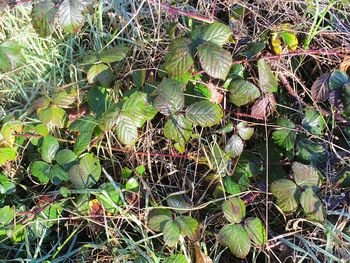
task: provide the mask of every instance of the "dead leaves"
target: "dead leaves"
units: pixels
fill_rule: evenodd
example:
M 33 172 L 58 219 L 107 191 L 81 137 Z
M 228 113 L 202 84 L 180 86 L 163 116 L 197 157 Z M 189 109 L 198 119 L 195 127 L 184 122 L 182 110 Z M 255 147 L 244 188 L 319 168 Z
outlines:
M 331 74 L 332 73 L 327 72 L 318 77 L 314 82 L 311 88 L 311 95 L 315 102 L 322 102 L 328 99 L 329 97 L 329 81 Z
M 251 110 L 251 116 L 258 119 L 264 119 L 269 116 L 273 111 L 274 113 L 276 106 L 276 101 L 273 94 L 271 93 L 267 93 L 266 95 L 254 103 Z

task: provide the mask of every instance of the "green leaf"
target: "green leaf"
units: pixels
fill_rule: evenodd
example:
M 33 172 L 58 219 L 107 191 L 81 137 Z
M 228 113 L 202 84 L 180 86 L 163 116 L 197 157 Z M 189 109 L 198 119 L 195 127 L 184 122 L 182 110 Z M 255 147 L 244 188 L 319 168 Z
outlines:
M 43 124 L 40 124 L 36 125 L 35 129 L 37 133 L 38 134 L 44 137 L 49 135 L 49 132 L 47 126 Z
M 69 33 L 73 33 L 77 31 L 83 25 L 85 21 L 85 16 L 84 18 L 83 12 L 88 5 L 89 5 L 91 1 L 89 0 L 82 0 L 84 1 L 76 0 L 64 0 L 60 3 L 59 8 L 58 15 L 59 19 L 59 23 L 64 30 Z
M 0 71 L 4 71 L 3 72 L 12 70 L 16 68 L 23 62 L 24 62 L 24 58 L 22 54 L 22 48 L 18 42 L 12 41 L 7 40 L 0 44 Z
M 49 163 L 51 163 L 55 156 L 59 148 L 59 144 L 58 139 L 50 135 L 49 135 L 45 137 L 44 136 L 43 142 L 41 148 L 41 156 L 43 160 Z
M 94 83 L 99 85 L 103 87 L 108 89 L 113 88 L 116 93 L 116 95 L 119 89 L 120 83 L 118 80 L 116 83 L 116 77 L 115 73 L 110 69 L 112 68 L 108 68 L 108 69 L 102 72 L 95 77 L 94 82 Z
M 236 157 L 240 156 L 243 151 L 244 145 L 243 140 L 237 135 L 233 135 L 229 140 L 226 146 L 225 147 L 225 152 L 232 158 L 236 158 Z
M 204 29 L 200 36 L 204 40 L 212 43 L 221 46 L 227 43 L 232 33 L 232 30 L 226 25 L 218 22 L 214 22 L 208 26 Z
M 122 115 L 131 119 L 136 127 L 141 127 L 147 121 L 149 121 L 153 119 L 157 112 L 157 110 L 148 102 L 147 98 L 147 94 L 142 92 L 135 92 L 128 98 L 123 103 L 121 111 Z
M 0 209 L 0 225 L 6 225 L 10 224 L 15 217 L 15 209 L 10 207 L 11 206 L 5 206 L 1 208 Z
M 146 75 L 147 71 L 144 69 L 139 69 L 135 71 L 133 71 L 132 76 L 133 83 L 136 87 L 140 89 L 141 88 L 144 86 L 146 79 Z
M 332 92 L 334 90 L 342 87 L 349 82 L 349 78 L 345 72 L 339 70 L 335 70 L 331 75 L 329 81 L 329 88 Z
M 241 79 L 235 79 L 230 83 L 229 88 L 230 93 L 229 98 L 230 102 L 234 104 L 239 107 L 247 104 L 252 102 L 259 97 L 260 97 L 260 92 L 258 88 L 255 85 L 248 81 Z
M 132 192 L 137 192 L 139 189 L 139 183 L 137 177 L 134 176 L 129 179 L 128 180 L 125 185 L 125 189 Z
M 342 170 L 337 174 L 336 179 L 337 179 L 337 183 L 340 183 L 341 186 L 345 188 L 346 187 L 350 187 L 350 171 L 349 167 L 346 167 L 346 168 Z M 1 190 L 1 185 L 0 188 Z
M 252 177 L 257 175 L 261 172 L 262 168 L 262 160 L 257 155 L 249 153 L 243 153 L 240 157 L 236 165 L 234 175 L 238 177 L 243 175 L 246 177 Z
M 77 155 L 72 151 L 68 149 L 65 149 L 61 150 L 56 153 L 55 160 L 56 160 L 58 164 L 63 165 L 70 163 L 77 159 Z
M 118 138 L 123 144 L 128 145 L 134 145 L 138 137 L 138 133 L 137 128 L 135 125 L 134 121 L 128 117 L 121 115 L 118 117 L 117 124 L 117 130 L 116 128 Z
M 231 223 L 239 223 L 245 218 L 246 212 L 246 207 L 244 203 L 240 198 L 236 197 L 232 197 L 222 203 L 222 210 L 226 219 Z
M 215 142 L 213 142 L 213 146 L 210 148 L 210 152 L 209 161 L 210 161 L 209 165 L 210 169 L 215 171 L 216 173 L 220 175 L 224 175 L 227 173 L 227 169 L 230 158 L 227 154 L 226 155 L 219 145 Z
M 25 238 L 26 231 L 26 227 L 21 224 L 16 224 L 16 226 L 12 228 L 12 229 L 7 232 L 7 235 L 11 238 L 12 242 L 17 243 L 22 242 Z
M 248 126 L 247 122 L 241 121 L 237 126 L 237 132 L 240 137 L 244 140 L 248 140 L 253 136 L 254 132 L 254 128 Z
M 241 54 L 249 59 L 253 58 L 254 57 L 260 53 L 266 47 L 266 43 L 264 42 L 251 42 L 247 44 L 247 48 L 244 50 L 243 50 Z
M 6 176 L 1 173 L 0 174 L 0 194 L 2 195 L 6 195 L 14 193 L 16 191 L 16 187 L 15 184 L 10 181 Z
M 49 182 L 50 178 L 50 174 L 51 168 L 49 164 L 43 161 L 36 161 L 32 163 L 29 168 L 30 173 L 35 177 L 38 178 L 41 184 L 45 184 Z
M 95 87 L 97 86 L 90 88 L 88 93 L 87 100 L 89 107 L 92 111 L 96 113 L 97 117 L 101 116 L 101 114 L 105 112 L 110 107 L 111 103 L 111 99 L 108 93 L 107 89 L 106 89 L 102 87 Z
M 50 106 L 50 107 L 43 109 L 39 109 L 37 113 L 38 117 L 42 123 L 50 127 L 52 127 L 63 128 L 66 120 L 66 112 L 61 108 L 59 108 L 55 106 Z
M 273 131 L 272 136 L 272 138 L 276 144 L 282 147 L 288 151 L 294 148 L 295 141 L 296 135 L 295 126 L 293 122 L 288 119 L 280 119 L 277 121 L 277 125 L 282 127 L 284 128 L 278 128 L 278 130 Z
M 189 106 L 186 111 L 186 117 L 189 121 L 195 125 L 197 125 L 203 127 L 210 127 L 216 124 L 218 124 L 223 116 L 223 112 L 219 105 L 216 104 L 212 102 L 205 100 L 202 101 L 193 103 Z
M 182 89 L 182 85 L 176 81 L 164 78 L 158 87 L 158 94 L 154 101 L 154 105 L 162 114 L 167 115 L 174 114 L 179 111 L 184 107 L 185 101 L 184 95 Z
M 92 131 L 87 131 L 85 132 L 81 132 L 77 138 L 74 145 L 73 149 L 74 153 L 78 156 L 86 150 L 89 145 L 91 141 L 92 135 Z
M 182 195 L 172 195 L 167 198 L 167 203 L 168 207 L 171 207 L 176 213 L 181 214 L 188 212 L 188 209 L 190 209 L 190 204 L 186 201 Z
M 170 51 L 166 54 L 165 58 L 165 62 L 164 66 L 166 71 L 168 72 L 170 76 L 181 76 L 187 72 L 191 67 L 193 64 L 193 60 L 191 54 L 190 47 L 191 41 L 187 38 L 185 38 L 181 37 L 183 38 L 178 38 L 173 40 L 170 47 Z
M 83 132 L 90 132 L 94 130 L 94 129 L 97 125 L 96 119 L 91 115 L 85 115 L 87 116 L 83 116 L 71 123 L 69 127 L 69 130 L 78 132 L 82 133 Z
M 217 130 L 218 133 L 224 133 L 226 134 L 231 132 L 232 130 L 233 132 L 234 127 L 232 122 L 228 122 L 225 126 Z
M 295 183 L 301 187 L 312 187 L 316 189 L 321 186 L 321 177 L 319 171 L 314 167 L 310 165 L 305 165 L 301 163 L 297 162 L 294 162 L 292 166 L 293 173 L 294 175 Z
M 271 184 L 270 189 L 271 193 L 277 198 L 277 202 L 276 203 L 277 205 L 283 212 L 288 213 L 292 212 L 296 210 L 300 202 L 300 197 L 301 193 L 296 184 L 290 180 L 286 179 L 281 179 L 276 181 Z
M 259 85 L 262 91 L 267 92 L 275 92 L 277 91 L 278 83 L 276 77 L 272 72 L 270 66 L 262 59 L 261 58 L 258 62 L 259 83 Z
M 196 232 L 198 227 L 198 223 L 197 220 L 196 220 L 190 216 L 177 216 L 175 220 L 178 225 L 179 226 L 181 235 L 185 236 L 191 239 L 192 240 L 194 240 L 196 236 Z
M 182 142 L 180 141 L 186 142 L 189 140 L 192 134 L 192 124 L 187 120 L 185 116 L 181 115 L 174 115 L 165 123 L 164 128 L 164 136 L 168 139 L 174 140 L 176 142 Z
M 172 220 L 172 215 L 169 209 L 152 209 L 149 213 L 148 217 L 148 221 L 147 226 L 151 229 L 157 232 L 163 231 L 164 227 L 167 222 Z
M 123 167 L 121 171 L 121 174 L 122 178 L 126 179 L 130 178 L 133 172 L 130 168 L 126 167 Z
M 96 64 L 91 66 L 88 71 L 87 74 L 87 78 L 89 84 L 93 83 L 95 78 L 100 74 L 110 68 L 106 65 L 101 63 L 102 64 Z
M 232 60 L 231 53 L 217 45 L 209 42 L 206 42 L 200 45 L 199 45 L 197 49 L 200 63 L 205 72 L 210 76 L 216 78 L 220 79 L 225 80 L 230 70 L 232 64 Z
M 115 207 L 121 204 L 122 204 L 120 195 L 121 193 L 120 188 L 118 192 L 113 183 L 109 182 L 101 184 L 99 188 L 105 192 L 96 195 L 96 199 L 101 203 L 102 203 L 105 210 L 110 211 L 115 211 L 116 209 Z M 118 184 L 117 187 L 119 187 Z
M 261 246 L 265 244 L 267 240 L 266 231 L 265 225 L 263 223 L 259 218 L 255 217 L 250 217 L 245 220 L 245 222 L 244 227 L 250 238 L 253 242 L 256 245 Z
M 118 45 L 120 46 L 113 47 L 109 49 L 105 50 L 99 54 L 100 56 L 100 60 L 104 63 L 109 63 L 116 62 L 120 61 L 125 58 L 129 50 L 130 49 L 126 46 Z
M 172 255 L 172 256 L 165 259 L 164 263 L 188 263 L 188 261 L 185 256 L 181 254 L 176 254 L 178 255 Z
M 74 103 L 77 97 L 77 92 L 75 88 L 71 88 L 73 89 L 68 89 L 60 90 L 56 91 L 52 96 L 52 103 L 56 105 L 58 107 L 67 108 L 72 104 Z
M 295 34 L 290 32 L 284 31 L 285 32 L 280 32 L 280 36 L 285 44 L 292 50 L 296 50 L 298 46 L 298 40 Z
M 313 134 L 318 135 L 323 135 L 324 125 L 325 125 L 324 120 L 321 114 L 317 111 L 312 108 L 307 108 L 305 112 L 305 116 L 302 121 L 302 126 L 308 131 Z
M 296 158 L 306 164 L 310 164 L 316 167 L 320 164 L 326 161 L 328 157 L 328 153 L 326 151 L 323 146 L 309 139 L 302 139 L 297 142 L 296 153 Z
M 51 1 L 44 0 L 46 1 L 41 1 L 33 4 L 32 12 L 31 14 L 33 26 L 36 31 L 39 35 L 41 37 L 45 37 L 51 35 L 51 34 L 54 30 L 55 18 L 57 10 L 55 4 Z
M 50 172 L 50 176 L 51 180 L 54 184 L 58 184 L 62 181 L 68 181 L 69 179 L 69 174 L 64 170 L 63 169 L 60 165 L 56 164 L 54 165 L 53 165 Z
M 120 105 L 118 104 L 112 104 L 108 109 L 107 111 L 103 112 L 103 113 L 99 121 L 99 128 L 102 130 L 109 130 L 111 129 L 117 124 L 118 120 L 118 115 L 120 112 Z
M 241 185 L 236 182 L 235 181 L 232 177 L 233 176 L 225 176 L 223 179 L 224 188 L 226 192 L 233 195 L 238 194 L 242 192 L 242 188 Z
M 164 240 L 168 246 L 172 247 L 176 246 L 180 236 L 180 231 L 179 227 L 176 222 L 171 220 L 166 223 L 163 229 L 163 234 Z
M 79 164 L 77 164 L 71 167 L 69 171 L 69 178 L 73 185 L 77 188 L 87 188 L 93 186 L 99 180 L 101 173 L 101 166 L 99 160 L 92 154 L 86 154 L 80 159 Z
M 8 161 L 12 161 L 16 159 L 17 154 L 15 150 L 9 147 L 3 147 L 5 148 L 0 148 L 0 166 L 5 164 Z
M 329 82 L 331 74 L 328 71 L 317 78 L 314 82 L 311 87 L 311 96 L 314 100 L 316 102 L 322 102 L 328 99 L 329 97 Z
M 225 226 L 220 230 L 218 237 L 219 242 L 223 245 L 229 248 L 232 254 L 237 257 L 243 259 L 247 256 L 249 252 L 251 247 L 251 243 L 248 234 L 242 225 L 230 224 Z
M 300 201 L 301 205 L 303 208 L 305 213 L 308 218 L 315 221 L 322 222 L 325 220 L 324 213 L 325 215 L 324 210 L 322 202 L 317 196 L 313 190 L 311 189 L 313 188 L 308 187 L 301 195 Z

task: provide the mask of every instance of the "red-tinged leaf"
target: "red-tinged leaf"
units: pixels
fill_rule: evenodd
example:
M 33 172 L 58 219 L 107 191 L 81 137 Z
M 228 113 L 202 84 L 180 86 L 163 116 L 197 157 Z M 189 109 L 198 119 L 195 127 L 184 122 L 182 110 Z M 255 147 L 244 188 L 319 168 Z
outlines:
M 89 202 L 90 214 L 93 217 L 99 217 L 104 215 L 104 210 L 100 203 L 97 199 L 94 199 Z
M 276 102 L 273 94 L 266 94 L 263 98 L 255 102 L 251 110 L 251 115 L 256 118 L 259 119 L 263 119 L 267 117 L 274 111 L 276 106 Z
M 328 99 L 329 95 L 329 79 L 331 75 L 331 74 L 327 72 L 318 77 L 313 84 L 311 88 L 311 95 L 315 102 L 322 102 Z

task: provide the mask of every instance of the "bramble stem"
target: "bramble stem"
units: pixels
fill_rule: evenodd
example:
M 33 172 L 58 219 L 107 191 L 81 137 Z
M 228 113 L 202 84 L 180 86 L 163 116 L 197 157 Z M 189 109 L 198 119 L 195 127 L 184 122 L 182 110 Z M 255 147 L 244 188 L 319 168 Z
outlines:
M 212 23 L 214 22 L 214 18 L 213 17 L 209 18 L 205 16 L 200 15 L 192 12 L 184 11 L 175 7 L 173 7 L 167 4 L 161 3 L 160 1 L 152 0 L 148 0 L 148 3 L 159 7 L 165 11 L 171 14 L 183 15 L 184 16 L 195 19 L 196 20 L 208 23 Z

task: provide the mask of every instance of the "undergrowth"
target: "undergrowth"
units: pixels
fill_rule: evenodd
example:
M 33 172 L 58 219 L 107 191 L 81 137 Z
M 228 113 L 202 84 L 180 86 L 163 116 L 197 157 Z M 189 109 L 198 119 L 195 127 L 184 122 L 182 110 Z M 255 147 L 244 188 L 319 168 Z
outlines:
M 350 180 L 350 127 L 349 123 L 350 107 L 350 10 L 348 0 L 319 1 L 175 1 L 171 3 L 151 0 L 135 1 L 113 0 L 95 1 L 62 0 L 0 2 L 0 262 L 333 262 L 348 262 L 350 258 L 349 194 Z

